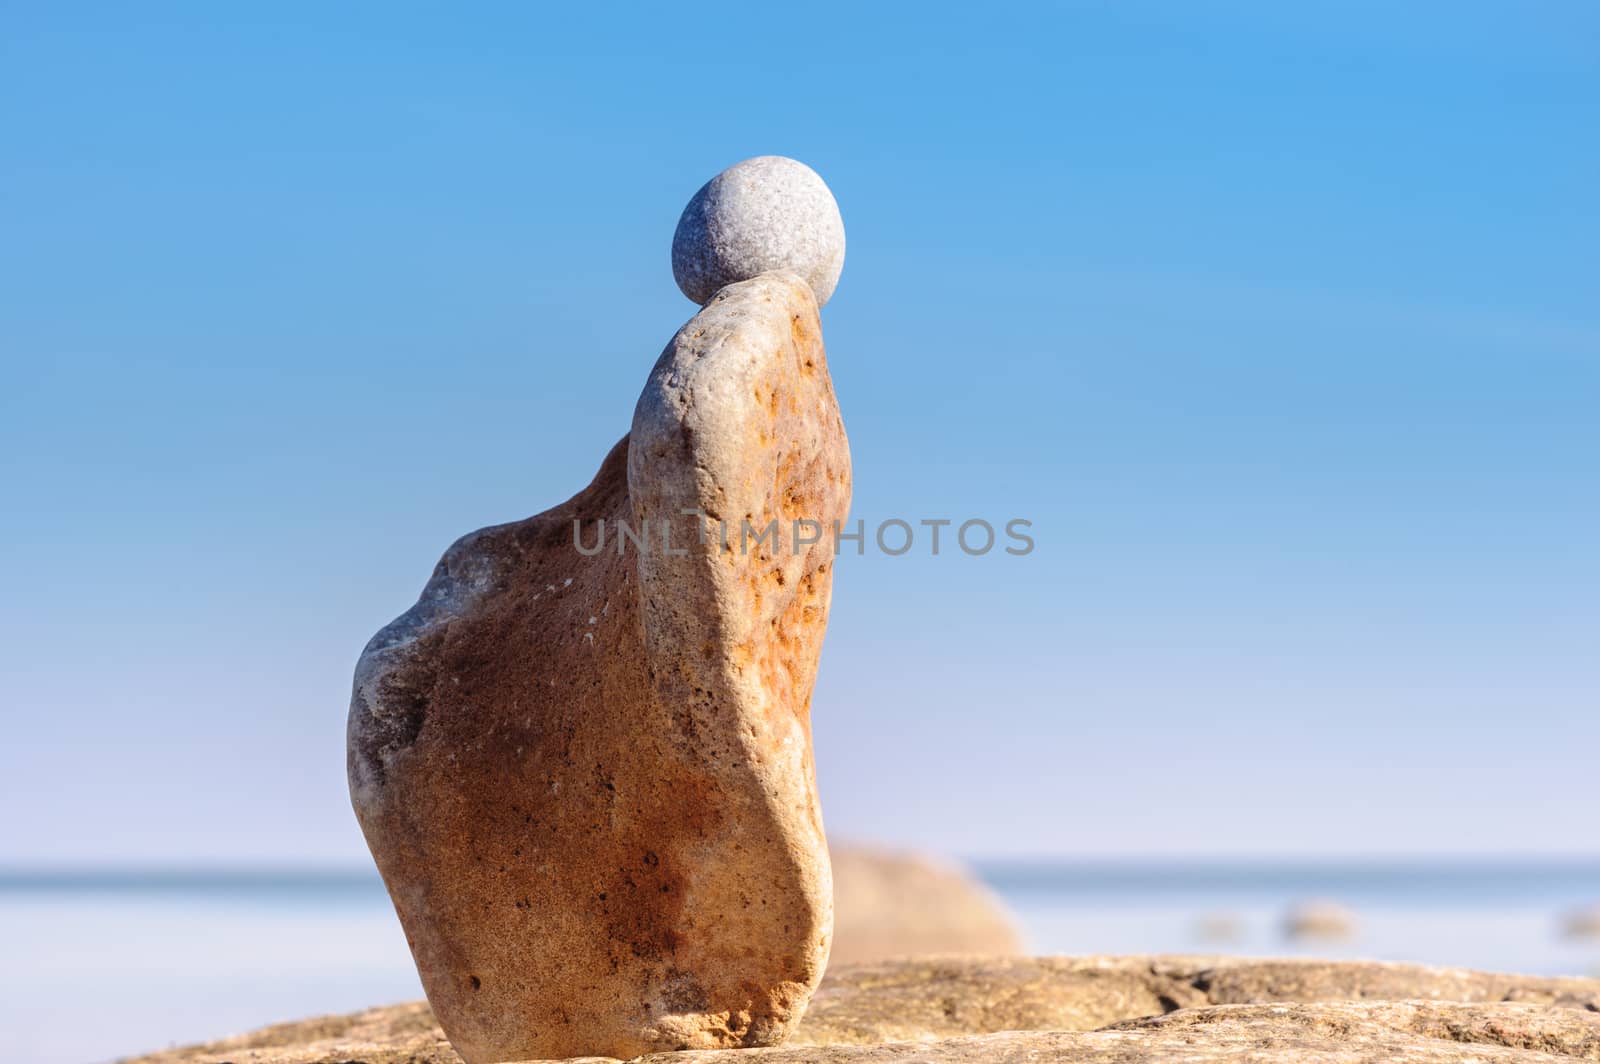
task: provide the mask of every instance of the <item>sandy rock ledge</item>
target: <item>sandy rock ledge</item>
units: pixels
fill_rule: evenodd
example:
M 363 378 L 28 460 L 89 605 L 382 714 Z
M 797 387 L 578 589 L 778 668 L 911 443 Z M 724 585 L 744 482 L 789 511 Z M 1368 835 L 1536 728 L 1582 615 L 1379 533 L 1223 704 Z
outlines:
M 657 1064 L 884 1064 L 888 1062 L 1196 1062 L 1469 1062 L 1600 1061 L 1600 980 L 1541 978 L 1379 963 L 1157 956 L 921 960 L 840 966 L 829 972 L 791 1042 L 776 1048 L 659 1053 L 638 1059 Z M 422 1002 L 279 1025 L 234 1038 L 135 1058 L 128 1064 L 336 1064 L 456 1064 L 460 1062 Z

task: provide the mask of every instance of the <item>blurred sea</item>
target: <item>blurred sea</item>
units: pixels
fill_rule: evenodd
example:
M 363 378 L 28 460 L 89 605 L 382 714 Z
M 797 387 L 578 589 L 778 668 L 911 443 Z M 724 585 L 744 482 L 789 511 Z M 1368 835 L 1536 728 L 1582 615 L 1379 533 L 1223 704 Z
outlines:
M 0 869 L 0 1038 L 6 1061 L 82 1064 L 243 1031 L 262 1024 L 420 997 L 421 991 L 399 926 L 376 875 L 364 871 L 238 871 L 47 872 Z M 1040 953 L 1191 952 L 1372 958 L 1552 975 L 1600 975 L 1600 941 L 1564 938 L 1561 919 L 1575 909 L 1600 903 L 1600 862 L 1304 863 L 1128 862 L 979 864 L 977 871 L 1019 916 L 1031 950 Z M 1292 941 L 1282 931 L 1284 913 L 1294 904 L 1312 900 L 1334 901 L 1354 914 L 1354 933 L 1340 940 Z

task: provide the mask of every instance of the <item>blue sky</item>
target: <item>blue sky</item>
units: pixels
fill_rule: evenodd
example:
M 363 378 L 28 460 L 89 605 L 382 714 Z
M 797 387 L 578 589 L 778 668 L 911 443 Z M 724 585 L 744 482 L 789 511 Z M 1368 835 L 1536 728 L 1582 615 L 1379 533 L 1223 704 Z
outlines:
M 833 832 L 978 855 L 1593 853 L 1600 788 L 1600 270 L 1600 8 L 1574 3 L 1073 4 L 1027 9 L 759 5 L 548 14 L 531 5 L 0 5 L 0 548 L 8 562 L 0 609 L 2 861 L 364 861 L 342 774 L 350 668 L 368 636 L 412 601 L 441 550 L 462 531 L 544 510 L 583 485 L 627 423 L 650 363 L 693 308 L 672 286 L 667 254 L 678 211 L 704 179 L 742 157 L 781 152 L 815 166 L 838 195 L 849 235 L 848 262 L 823 324 L 855 457 L 857 517 L 1032 519 L 1034 554 L 843 559 L 813 714 L 825 815 Z

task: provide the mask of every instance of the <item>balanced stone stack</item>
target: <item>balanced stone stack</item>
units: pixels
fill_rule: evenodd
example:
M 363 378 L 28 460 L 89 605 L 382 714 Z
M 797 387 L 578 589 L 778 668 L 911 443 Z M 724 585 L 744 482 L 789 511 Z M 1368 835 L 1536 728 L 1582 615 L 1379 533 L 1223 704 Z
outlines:
M 830 873 L 815 786 L 809 712 L 832 586 L 831 538 L 789 533 L 844 521 L 852 487 L 849 451 L 824 352 L 819 316 L 842 267 L 845 235 L 831 194 L 816 173 L 791 159 L 764 157 L 736 165 L 706 185 L 684 211 L 671 252 L 675 279 L 702 310 L 677 332 L 648 375 L 628 433 L 604 458 L 592 483 L 563 504 L 529 519 L 467 534 L 446 552 L 415 606 L 372 638 L 357 666 L 347 731 L 352 804 L 398 912 L 434 1013 L 454 1048 L 470 1063 L 775 1044 L 793 1030 L 824 971 L 833 924 Z M 740 533 L 776 522 L 781 534 L 754 540 Z

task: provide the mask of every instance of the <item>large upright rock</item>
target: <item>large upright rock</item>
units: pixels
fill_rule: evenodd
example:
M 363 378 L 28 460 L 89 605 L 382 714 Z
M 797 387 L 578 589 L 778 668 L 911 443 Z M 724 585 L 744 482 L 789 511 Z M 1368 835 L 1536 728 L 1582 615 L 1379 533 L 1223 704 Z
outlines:
M 428 997 L 450 1042 L 470 1062 L 773 1044 L 793 1029 L 822 973 L 831 939 L 831 885 L 812 768 L 809 704 L 831 594 L 832 536 L 792 535 L 794 521 L 843 522 L 850 495 L 850 457 L 824 354 L 814 292 L 799 276 L 774 272 L 725 288 L 667 345 L 638 401 L 631 434 L 610 451 L 592 484 L 565 503 L 530 519 L 469 534 L 448 550 L 415 607 L 376 635 L 358 662 L 349 721 L 349 776 L 354 807 L 405 928 Z M 781 535 L 746 544 L 744 522 L 759 532 L 776 519 Z

